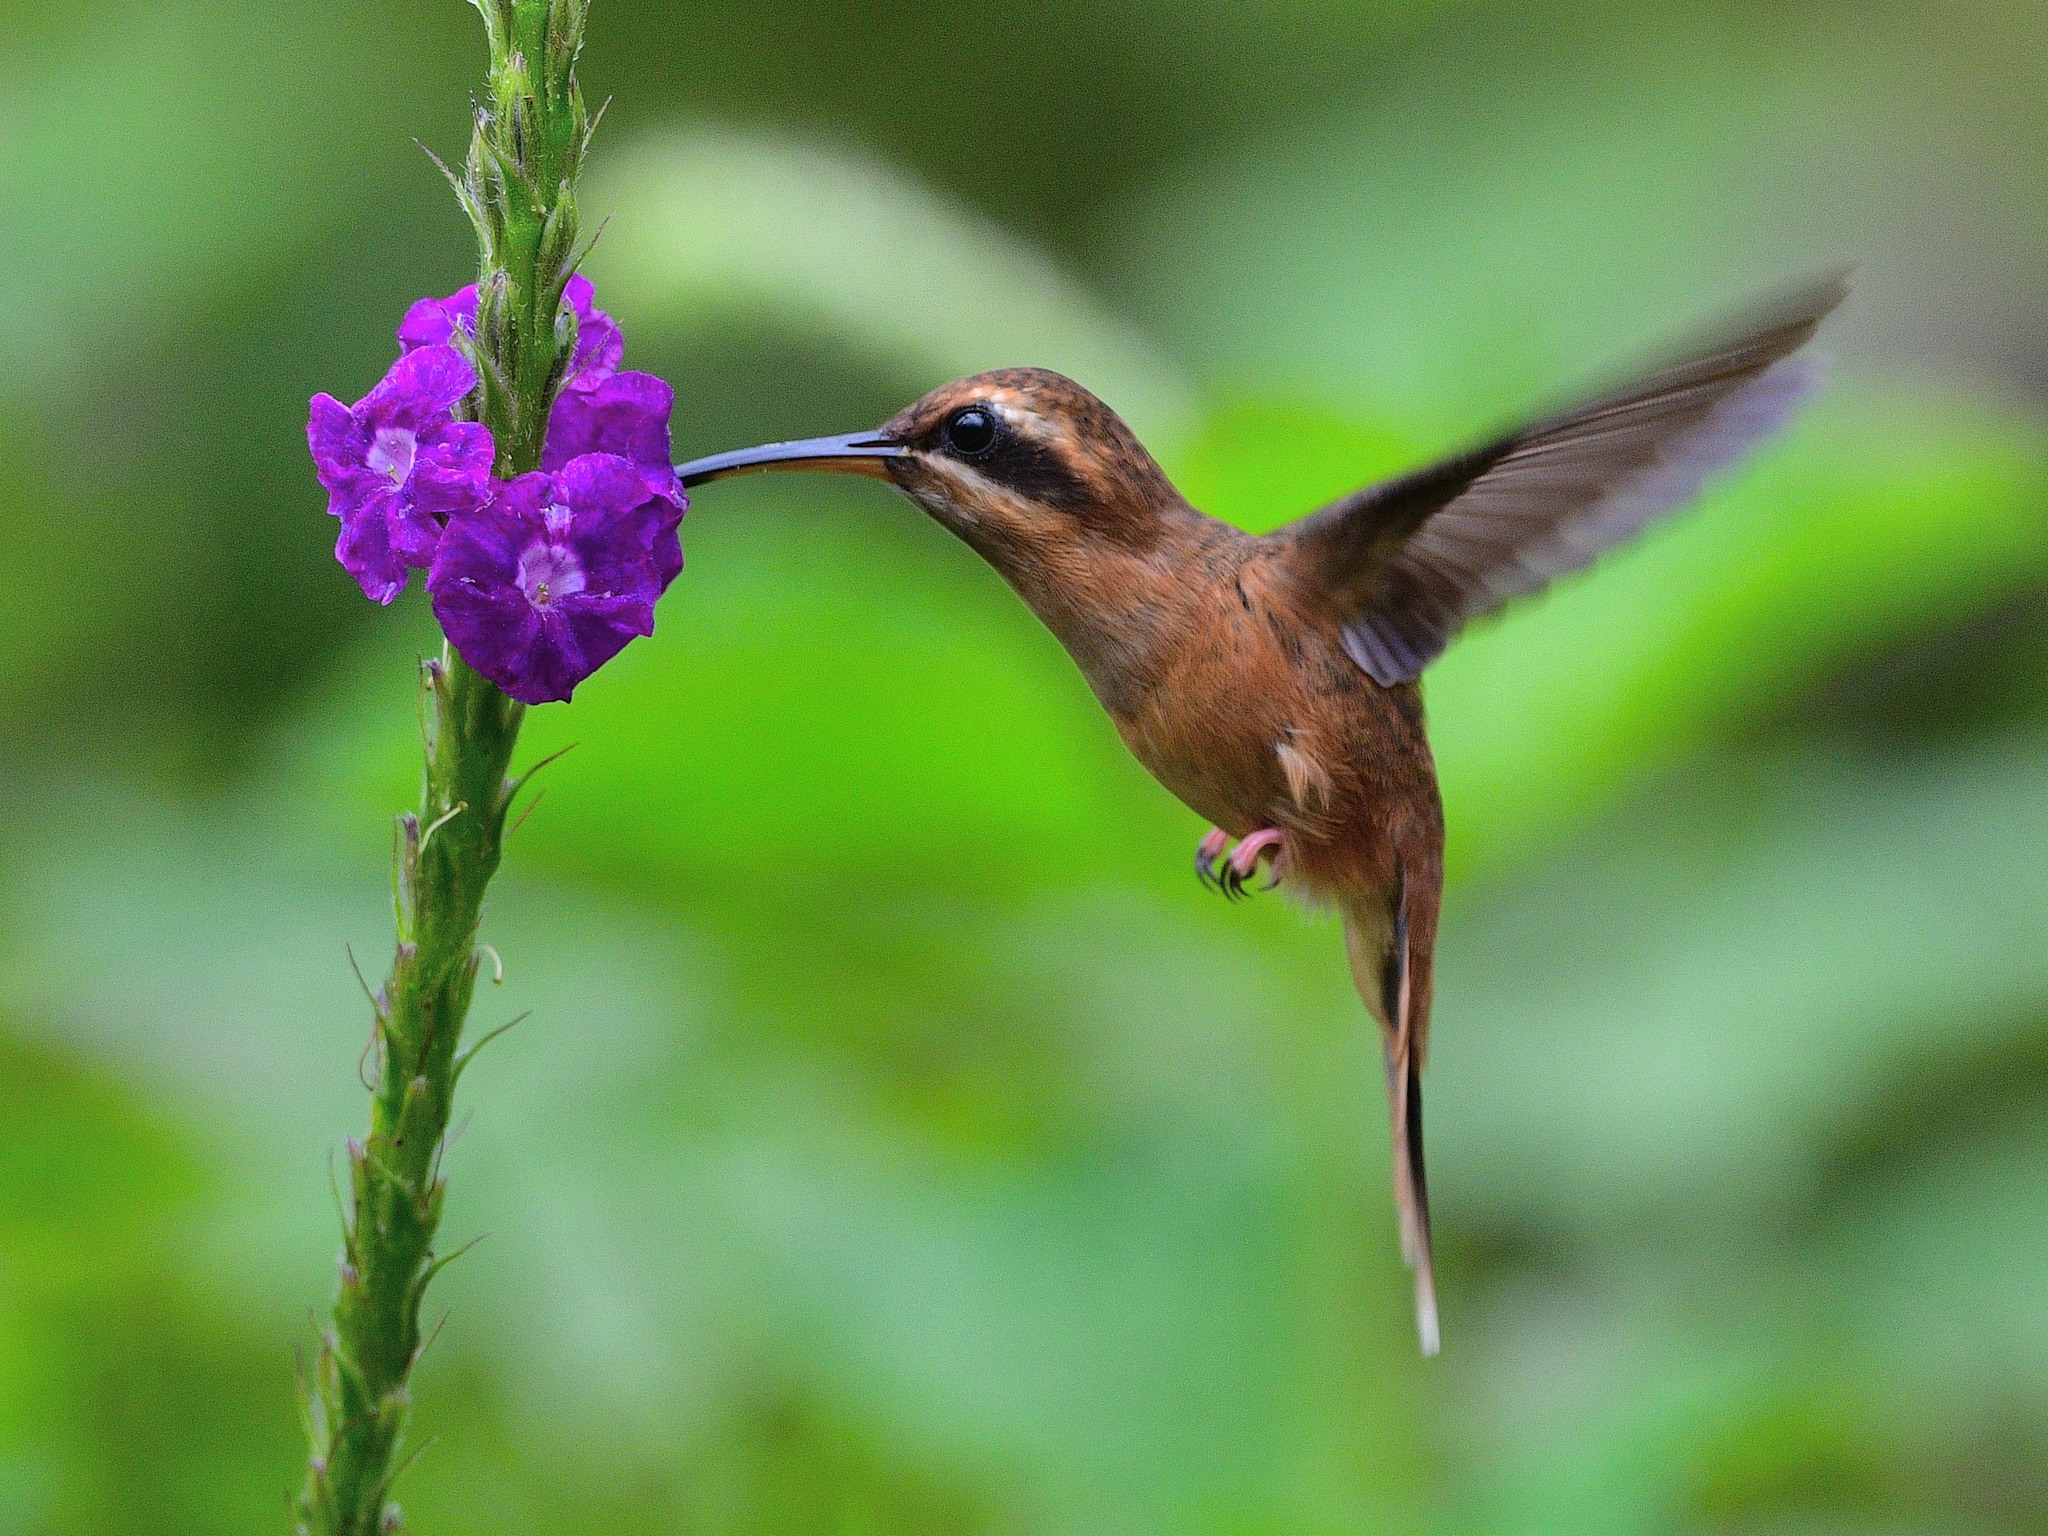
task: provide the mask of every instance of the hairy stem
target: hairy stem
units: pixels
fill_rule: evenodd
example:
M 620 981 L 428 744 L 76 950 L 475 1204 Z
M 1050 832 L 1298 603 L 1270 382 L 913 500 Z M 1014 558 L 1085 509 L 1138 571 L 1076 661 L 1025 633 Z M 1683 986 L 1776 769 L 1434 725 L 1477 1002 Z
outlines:
M 313 1447 L 299 1512 L 302 1531 L 354 1536 L 398 1528 L 388 1496 L 408 1415 L 411 1371 L 422 1349 L 421 1312 L 445 1190 L 441 1167 L 458 1068 L 458 1044 L 481 961 L 475 942 L 485 890 L 499 863 L 506 811 L 515 786 L 507 774 L 524 708 L 446 653 L 422 667 L 422 708 L 427 727 L 426 781 L 419 813 L 397 818 L 395 877 L 398 941 L 389 977 L 376 998 L 377 1076 L 368 1138 L 349 1145 L 350 1197 L 340 1281 L 331 1324 L 323 1337 L 309 1404 Z
M 461 1065 L 460 1038 L 481 962 L 477 936 L 486 889 L 500 862 L 507 812 L 520 783 L 508 776 L 524 710 L 445 647 L 439 659 L 422 664 L 421 713 L 425 768 L 420 810 L 397 817 L 394 877 L 397 945 L 388 978 L 374 998 L 376 1078 L 368 1138 L 349 1145 L 349 1196 L 338 1292 L 306 1395 L 310 1464 L 297 1504 L 298 1530 L 308 1536 L 371 1536 L 403 1525 L 389 1491 L 401 1469 L 412 1372 L 423 1348 L 422 1302 L 438 1265 L 433 1248 L 446 1188 L 441 1165 Z M 492 63 L 457 194 L 477 230 L 481 259 L 475 358 L 480 379 L 474 414 L 493 432 L 503 479 L 538 468 L 551 409 L 575 344 L 575 322 L 561 298 L 576 255 L 577 215 L 572 185 L 591 130 L 574 74 L 588 0 L 474 0 L 485 19 Z

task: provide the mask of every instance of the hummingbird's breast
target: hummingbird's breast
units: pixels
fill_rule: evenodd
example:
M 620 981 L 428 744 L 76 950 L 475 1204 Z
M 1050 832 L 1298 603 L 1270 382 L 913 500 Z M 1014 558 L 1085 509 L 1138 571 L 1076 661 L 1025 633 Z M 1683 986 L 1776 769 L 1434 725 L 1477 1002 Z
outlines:
M 1382 687 L 1345 654 L 1338 619 L 1281 566 L 1278 547 L 1181 506 L 1154 522 L 1152 538 L 1130 542 L 1065 538 L 1039 520 L 980 518 L 957 529 L 1003 575 L 1071 654 L 1136 758 L 1176 797 L 1234 837 L 1273 827 L 1289 835 L 1290 883 L 1314 896 L 1390 885 L 1394 845 L 1441 847 L 1441 817 L 1416 685 Z
M 1189 587 L 1181 620 L 1155 655 L 1146 686 L 1105 702 L 1132 753 L 1179 799 L 1235 837 L 1270 826 L 1289 834 L 1296 869 L 1309 887 L 1378 883 L 1380 853 L 1396 837 L 1441 838 L 1436 786 L 1416 686 L 1383 687 L 1364 674 L 1344 651 L 1336 623 L 1308 607 L 1272 566 L 1262 542 L 1247 539 L 1234 558 Z

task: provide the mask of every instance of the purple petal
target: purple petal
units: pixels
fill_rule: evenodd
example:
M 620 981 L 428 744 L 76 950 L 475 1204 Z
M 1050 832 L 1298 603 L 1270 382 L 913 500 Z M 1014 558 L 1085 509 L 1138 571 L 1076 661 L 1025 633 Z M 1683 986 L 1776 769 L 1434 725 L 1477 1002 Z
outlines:
M 659 378 L 642 372 L 623 372 L 581 392 L 566 392 L 558 399 L 551 416 L 543 460 L 544 468 L 559 469 L 574 458 L 591 453 L 618 454 L 642 466 L 653 493 L 676 495 L 670 440 L 673 389 Z
M 687 496 L 678 488 L 673 501 L 663 498 L 661 505 L 663 509 L 653 542 L 652 556 L 660 591 L 665 592 L 684 568 L 685 561 L 679 537 L 679 528 L 687 507 Z
M 529 472 L 509 482 L 494 482 L 491 507 L 503 515 L 517 519 L 528 532 L 528 536 L 537 536 L 541 528 L 543 511 L 555 498 L 552 478 L 545 473 Z
M 573 459 L 552 474 L 555 498 L 574 512 L 578 529 L 594 526 L 595 521 L 628 511 L 650 498 L 638 466 L 617 454 L 591 453 Z
M 665 588 L 662 563 L 655 551 L 663 503 L 651 499 L 632 511 L 614 516 L 599 533 L 571 537 L 570 543 L 584 571 L 589 595 L 629 598 L 652 607 Z
M 426 569 L 431 566 L 443 537 L 443 525 L 435 519 L 419 514 L 400 500 L 394 506 L 388 524 L 391 547 L 409 568 Z
M 452 422 L 421 432 L 407 492 L 412 507 L 422 514 L 445 521 L 448 517 L 473 510 L 486 503 L 492 492 L 491 472 L 495 457 L 495 446 L 489 429 L 478 423 Z
M 477 381 L 473 366 L 452 346 L 422 347 L 401 356 L 379 384 L 356 406 L 353 414 L 360 425 L 370 428 L 390 426 L 418 429 L 450 411 L 474 389 Z
M 420 299 L 408 309 L 397 333 L 402 353 L 429 346 L 452 344 L 458 330 L 473 336 L 477 309 L 477 288 L 471 284 L 444 298 Z
M 330 488 L 361 467 L 365 444 L 364 436 L 348 407 L 332 396 L 323 393 L 312 397 L 309 407 L 308 446 L 322 484 Z
M 534 658 L 542 636 L 543 620 L 514 587 L 489 587 L 466 578 L 430 586 L 434 611 L 445 634 L 467 662 L 513 697 L 528 703 L 548 702 L 533 686 Z
M 613 318 L 601 311 L 594 311 L 589 319 L 579 324 L 577 345 L 566 387 L 573 392 L 595 388 L 616 373 L 623 358 L 624 344 L 622 333 Z
M 566 600 L 558 608 L 576 634 L 586 657 L 601 655 L 590 670 L 617 653 L 630 639 L 652 635 L 655 622 L 654 606 L 650 600 L 624 595 L 594 595 L 585 593 Z
M 637 498 L 620 475 L 621 458 L 608 454 L 590 454 L 568 461 L 554 476 L 560 496 L 579 511 L 602 503 L 633 515 L 605 525 L 602 532 L 590 535 L 584 518 L 578 516 L 578 552 L 596 585 L 609 590 L 644 591 L 649 600 L 659 596 L 683 569 L 684 561 L 677 530 L 688 504 L 664 451 L 660 456 L 661 474 L 655 474 L 645 465 L 634 465 L 642 483 Z M 648 571 L 627 577 L 624 565 L 645 556 Z M 666 396 L 667 386 L 644 375 L 620 375 L 618 379 L 646 378 Z
M 588 591 L 597 594 L 629 595 L 651 604 L 663 587 L 654 547 L 670 504 L 649 495 L 639 469 L 614 455 L 587 455 L 572 461 L 553 477 L 557 496 L 574 513 L 567 540 L 584 572 Z
M 570 700 L 576 687 L 617 650 L 591 659 L 583 652 L 578 635 L 566 624 L 559 608 L 541 620 L 537 639 L 528 653 L 518 677 L 502 687 L 527 704 Z
M 637 637 L 652 632 L 652 607 L 631 599 L 577 595 L 556 605 L 539 623 L 537 635 L 517 666 L 508 671 L 508 680 L 495 679 L 509 694 L 527 704 L 570 700 L 576 687 Z
M 652 633 L 654 620 L 652 604 L 623 597 L 592 597 L 580 595 L 562 602 L 548 626 L 550 633 L 562 640 L 565 659 L 572 653 L 580 670 L 569 683 L 571 688 L 609 661 L 634 639 Z
M 610 314 L 594 308 L 594 288 L 589 279 L 579 272 L 569 278 L 564 291 L 564 300 L 575 314 L 578 322 L 578 337 L 565 388 L 570 391 L 584 391 L 595 388 L 615 374 L 623 355 L 624 345 L 622 333 Z
M 341 519 L 342 526 L 336 547 L 336 558 L 358 581 L 366 595 L 378 603 L 389 605 L 404 587 L 408 576 L 407 562 L 392 544 L 390 513 L 395 497 L 387 483 L 360 497 L 337 491 L 330 496 L 330 512 Z

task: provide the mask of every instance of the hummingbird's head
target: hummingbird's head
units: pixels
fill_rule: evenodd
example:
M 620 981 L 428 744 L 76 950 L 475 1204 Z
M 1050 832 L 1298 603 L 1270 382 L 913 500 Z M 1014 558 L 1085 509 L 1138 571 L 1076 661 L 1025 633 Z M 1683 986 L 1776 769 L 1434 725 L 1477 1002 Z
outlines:
M 1102 544 L 1142 550 L 1157 538 L 1166 516 L 1185 505 L 1161 469 L 1115 412 L 1074 381 L 1044 369 L 1003 369 L 973 376 L 942 386 L 898 413 L 875 432 L 768 445 L 696 461 L 679 469 L 686 486 L 753 470 L 817 470 L 863 474 L 887 480 L 1002 568 L 1056 549 Z
M 1117 414 L 1086 389 L 1059 374 L 1044 369 L 1005 369 L 976 375 L 936 389 L 885 423 L 880 434 L 905 447 L 905 455 L 886 464 L 887 477 L 935 518 L 973 542 L 1051 539 L 1141 545 L 1155 537 L 1161 515 L 1180 499 L 1155 461 Z

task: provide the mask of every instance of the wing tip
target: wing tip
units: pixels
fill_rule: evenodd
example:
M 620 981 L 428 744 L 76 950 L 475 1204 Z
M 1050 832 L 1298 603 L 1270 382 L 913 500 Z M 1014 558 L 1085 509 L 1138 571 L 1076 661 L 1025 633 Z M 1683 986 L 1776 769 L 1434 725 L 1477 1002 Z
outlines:
M 1753 295 L 1746 304 L 1724 313 L 1710 329 L 1694 333 L 1687 346 L 1675 350 L 1673 356 L 1710 356 L 1716 351 L 1763 347 L 1776 354 L 1778 362 L 1799 350 L 1851 293 L 1855 262 L 1841 262 L 1788 280 Z M 1766 362 L 1759 371 L 1774 365 Z
M 1676 471 L 1681 482 L 1692 482 L 1676 496 L 1679 503 L 1693 499 L 1707 478 L 1732 467 L 1788 424 L 1794 415 L 1819 389 L 1824 379 L 1824 361 L 1804 353 L 1783 357 L 1728 394 L 1693 431 L 1676 440 L 1665 453 L 1666 467 Z
M 1802 324 L 1816 327 L 1850 295 L 1858 262 L 1846 260 L 1816 269 L 1766 293 L 1754 307 L 1753 322 L 1767 325 L 1773 321 L 1788 328 Z

